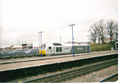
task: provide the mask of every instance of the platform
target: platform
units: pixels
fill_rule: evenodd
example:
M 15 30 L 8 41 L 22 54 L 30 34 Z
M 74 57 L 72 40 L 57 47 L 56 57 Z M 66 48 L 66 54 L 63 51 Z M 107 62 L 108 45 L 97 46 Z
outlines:
M 32 67 L 46 65 L 50 64 L 61 63 L 71 61 L 79 60 L 82 59 L 80 60 L 84 59 L 97 57 L 110 55 L 117 54 L 119 53 L 115 51 L 98 51 L 100 52 L 95 52 L 85 53 L 75 54 L 75 57 L 72 56 L 72 54 L 64 55 L 49 56 L 43 57 L 34 57 L 26 58 L 12 59 L 4 60 L 0 60 L 0 63 L 11 62 L 11 63 L 9 64 L 0 64 L 0 71 L 4 71 L 13 70 L 19 69 Z M 15 62 L 18 61 L 18 63 L 12 63 L 13 62 Z M 19 62 L 20 60 L 20 64 Z

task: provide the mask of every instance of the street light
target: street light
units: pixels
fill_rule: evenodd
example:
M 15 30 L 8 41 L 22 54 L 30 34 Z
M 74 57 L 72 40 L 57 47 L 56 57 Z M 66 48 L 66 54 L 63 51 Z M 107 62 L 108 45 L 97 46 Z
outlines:
M 38 32 L 41 34 L 41 58 L 42 56 L 42 33 L 43 31 Z
M 50 40 L 50 36 L 49 39 L 49 45 L 51 43 Z
M 73 57 L 75 57 L 74 54 L 74 42 L 73 31 L 73 26 L 76 24 L 72 24 L 68 26 L 72 26 L 72 42 L 73 46 L 72 44 L 73 52 Z
M 87 35 L 88 39 L 88 52 L 90 52 L 89 41 L 89 35 Z
M 115 44 L 116 52 L 118 52 L 118 48 L 117 39 L 117 27 L 115 31 L 113 31 L 115 34 Z
M 60 44 L 61 42 L 61 34 L 60 36 Z
M 115 37 L 116 43 L 115 42 L 116 48 L 116 52 L 118 52 L 118 48 L 117 41 L 117 27 L 116 29 Z

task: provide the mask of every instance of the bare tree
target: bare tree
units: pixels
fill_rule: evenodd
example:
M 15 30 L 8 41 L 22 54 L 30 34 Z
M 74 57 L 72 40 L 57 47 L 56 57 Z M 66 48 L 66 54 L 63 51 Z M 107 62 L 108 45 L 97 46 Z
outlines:
M 102 19 L 100 20 L 92 25 L 91 25 L 89 30 L 91 34 L 90 36 L 91 38 L 91 42 L 92 40 L 95 44 L 97 40 L 99 45 L 100 41 L 102 44 L 106 41 L 107 41 L 108 36 L 111 38 L 109 38 L 111 43 L 112 42 L 113 42 L 117 40 L 118 36 L 118 22 L 116 22 L 113 20 L 109 20 L 105 23 L 107 24 L 103 24 L 104 19 Z
M 114 26 L 113 33 L 113 41 L 116 41 L 117 43 L 118 39 L 118 22 L 114 22 L 113 28 Z
M 110 42 L 113 42 L 111 41 L 115 39 L 115 36 L 118 31 L 118 23 L 116 21 L 116 24 L 114 20 L 108 20 L 106 24 L 107 28 L 106 27 L 107 31 L 107 35 L 108 34 L 110 38 Z
M 104 43 L 104 24 L 103 23 L 104 19 L 100 19 L 102 20 L 99 20 L 97 24 L 98 24 L 98 33 L 99 41 L 101 40 L 102 44 Z M 99 43 L 100 43 L 101 42 L 99 42 Z
M 98 41 L 98 44 L 100 44 L 101 36 L 100 30 L 101 31 L 99 27 L 98 28 L 98 23 L 95 23 L 94 26 L 96 30 L 96 37 Z
M 96 42 L 96 38 L 97 34 L 96 29 L 93 25 L 89 27 L 91 27 L 89 30 L 91 34 L 90 35 L 90 40 L 94 42 L 95 44 Z
M 104 42 L 104 30 L 103 21 L 105 20 L 102 19 L 100 20 L 99 21 L 95 23 L 91 26 L 89 31 L 91 32 L 91 40 L 95 43 L 96 40 L 98 40 L 98 44 L 100 44 L 100 40 L 103 44 Z

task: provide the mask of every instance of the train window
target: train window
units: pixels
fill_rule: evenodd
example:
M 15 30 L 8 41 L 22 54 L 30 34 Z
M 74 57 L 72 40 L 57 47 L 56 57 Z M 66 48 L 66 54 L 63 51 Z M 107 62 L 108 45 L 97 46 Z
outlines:
M 56 52 L 60 51 L 59 50 L 57 46 L 56 48 Z
M 62 47 L 56 47 L 56 52 L 62 52 Z
M 51 47 L 48 48 L 51 49 Z
M 62 47 L 60 47 L 60 52 L 62 52 Z

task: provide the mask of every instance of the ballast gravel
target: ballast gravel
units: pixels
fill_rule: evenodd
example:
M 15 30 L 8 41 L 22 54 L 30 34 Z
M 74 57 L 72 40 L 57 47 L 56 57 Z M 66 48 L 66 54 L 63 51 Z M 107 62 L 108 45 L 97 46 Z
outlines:
M 99 70 L 100 71 L 93 72 L 89 74 L 80 76 L 81 77 L 74 78 L 70 80 L 65 81 L 68 83 L 81 82 L 98 82 L 114 74 L 118 73 L 118 65 L 114 65 L 112 66 L 111 66 L 107 68 Z

